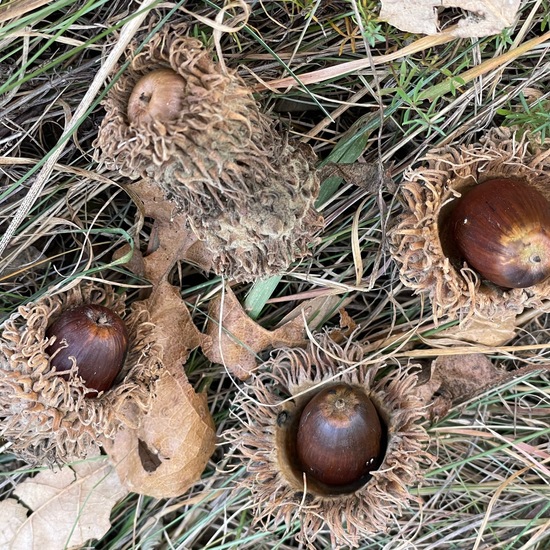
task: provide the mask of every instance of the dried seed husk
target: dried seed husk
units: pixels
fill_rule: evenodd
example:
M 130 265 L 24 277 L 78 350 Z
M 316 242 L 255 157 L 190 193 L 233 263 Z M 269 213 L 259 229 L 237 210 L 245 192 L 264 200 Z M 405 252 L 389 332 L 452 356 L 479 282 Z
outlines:
M 277 351 L 271 359 L 264 363 L 245 390 L 237 395 L 233 409 L 243 425 L 227 436 L 232 443 L 237 459 L 245 461 L 248 475 L 239 481 L 239 487 L 250 488 L 255 521 L 270 528 L 282 522 L 289 526 L 298 521 L 301 527 L 297 539 L 311 547 L 321 530 L 329 529 L 333 545 L 344 544 L 356 547 L 362 537 L 387 531 L 393 524 L 393 519 L 414 500 L 407 487 L 420 481 L 422 467 L 429 461 L 426 453 L 427 435 L 420 422 L 425 412 L 420 397 L 416 396 L 417 376 L 408 368 L 399 367 L 386 369 L 384 365 L 365 366 L 360 346 L 348 340 L 341 347 L 327 335 L 322 335 L 305 350 L 288 348 Z M 310 483 L 306 486 L 287 449 L 296 419 L 316 390 L 336 382 L 342 382 L 361 388 L 374 404 L 387 429 L 386 451 L 382 464 L 365 484 L 354 490 L 340 494 L 327 493 L 323 488 Z M 342 364 L 351 365 L 344 371 Z
M 223 72 L 198 40 L 185 36 L 185 27 L 175 26 L 162 29 L 137 54 L 138 40 L 129 49 L 130 65 L 113 85 L 104 102 L 106 113 L 95 144 L 98 149 L 98 159 L 107 166 L 131 178 L 147 177 L 161 187 L 166 197 L 187 215 L 190 227 L 212 252 L 214 271 L 238 280 L 250 280 L 282 272 L 295 260 L 307 255 L 323 220 L 313 206 L 319 191 L 319 178 L 315 167 L 316 157 L 310 146 L 289 141 L 286 136 L 277 132 L 271 119 L 260 112 L 251 92 L 234 72 Z M 127 117 L 128 100 L 137 81 L 148 72 L 169 67 L 184 79 L 185 89 L 180 115 L 176 120 L 130 123 Z
M 404 211 L 389 232 L 389 244 L 392 255 L 399 267 L 399 274 L 403 283 L 417 293 L 429 295 L 435 319 L 459 319 L 461 335 L 466 339 L 494 345 L 501 343 L 513 335 L 516 316 L 526 308 L 539 307 L 550 294 L 550 282 L 546 281 L 528 288 L 505 289 L 484 280 L 464 262 L 456 261 L 450 238 L 445 233 L 445 221 L 454 201 L 468 188 L 493 178 L 517 178 L 538 189 L 550 198 L 550 180 L 547 175 L 550 165 L 548 155 L 529 143 L 526 136 L 521 137 L 509 129 L 499 128 L 491 130 L 479 143 L 460 146 L 446 146 L 430 151 L 417 167 L 411 167 L 406 171 L 400 193 L 404 206 Z M 501 334 L 495 340 L 486 329 L 495 326 Z M 469 324 L 484 326 L 483 330 L 468 330 Z
M 84 457 L 97 451 L 100 437 L 112 438 L 120 427 L 132 421 L 123 410 L 147 410 L 160 366 L 158 359 L 158 346 L 151 338 L 151 325 L 143 312 L 125 311 L 125 296 L 116 294 L 109 285 L 82 284 L 23 306 L 7 320 L 0 336 L 0 407 L 2 419 L 0 435 L 10 444 L 9 451 L 31 463 L 61 463 Z M 95 397 L 86 396 L 87 389 L 79 376 L 71 375 L 67 381 L 52 370 L 46 349 L 50 343 L 45 334 L 47 327 L 65 310 L 86 303 L 100 304 L 111 309 L 123 318 L 129 333 L 129 350 L 122 369 L 113 387 Z

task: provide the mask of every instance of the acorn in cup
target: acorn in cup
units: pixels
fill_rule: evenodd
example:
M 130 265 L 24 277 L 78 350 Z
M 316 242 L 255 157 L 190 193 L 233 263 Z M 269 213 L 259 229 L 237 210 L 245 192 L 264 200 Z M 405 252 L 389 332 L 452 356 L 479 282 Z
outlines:
M 459 198 L 449 220 L 451 236 L 462 259 L 489 281 L 506 288 L 525 288 L 541 283 L 550 276 L 550 202 L 538 189 L 518 179 L 497 178 L 478 184 Z
M 417 378 L 413 368 L 388 369 L 386 364 L 365 364 L 363 349 L 359 344 L 350 340 L 343 347 L 332 339 L 329 333 L 315 335 L 316 341 L 305 348 L 283 348 L 276 351 L 260 366 L 243 391 L 237 393 L 233 406 L 239 420 L 238 427 L 226 434 L 239 467 L 244 463 L 249 474 L 239 479 L 234 491 L 247 488 L 251 512 L 258 523 L 265 526 L 286 523 L 289 529 L 299 525 L 297 540 L 312 549 L 317 535 L 330 536 L 331 547 L 357 547 L 361 538 L 393 529 L 395 519 L 407 505 L 415 500 L 406 488 L 420 481 L 422 466 L 429 462 L 425 447 L 428 436 L 420 423 L 427 412 L 416 391 Z M 356 367 L 342 372 L 342 363 Z M 328 547 L 326 539 L 315 548 Z
M 51 356 L 50 365 L 59 372 L 68 371 L 73 367 L 73 358 L 77 368 L 77 373 L 83 380 L 87 388 L 101 392 L 109 389 L 120 372 L 123 366 L 128 347 L 129 336 L 124 321 L 117 314 L 107 307 L 91 304 L 87 304 L 64 311 L 56 321 L 48 327 L 45 335 L 49 338 L 55 337 L 55 341 L 47 347 L 46 352 Z

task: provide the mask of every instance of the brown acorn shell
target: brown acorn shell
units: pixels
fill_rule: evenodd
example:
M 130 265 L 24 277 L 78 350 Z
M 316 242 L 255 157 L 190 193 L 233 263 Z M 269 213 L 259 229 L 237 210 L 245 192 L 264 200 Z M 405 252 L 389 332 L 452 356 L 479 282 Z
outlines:
M 122 425 L 129 423 L 125 410 L 135 409 L 148 410 L 160 366 L 158 345 L 151 341 L 151 327 L 145 312 L 138 310 L 126 313 L 124 296 L 115 294 L 111 287 L 97 284 L 83 284 L 23 306 L 7 320 L 0 336 L 0 406 L 3 415 L 1 436 L 9 443 L 9 451 L 29 462 L 57 464 L 85 457 L 98 449 L 100 437 L 112 438 Z M 50 343 L 45 334 L 48 326 L 63 311 L 85 303 L 94 303 L 108 307 L 123 318 L 129 333 L 129 350 L 123 367 L 113 387 L 93 398 L 86 397 L 87 389 L 78 376 L 72 376 L 67 380 L 52 370 L 46 349 Z
M 451 238 L 445 230 L 452 204 L 461 194 L 477 184 L 496 178 L 515 178 L 535 187 L 550 199 L 550 160 L 546 154 L 509 129 L 500 128 L 489 131 L 485 138 L 478 143 L 460 146 L 447 146 L 431 150 L 418 166 L 411 167 L 406 171 L 399 195 L 403 203 L 403 211 L 389 232 L 388 238 L 391 254 L 398 265 L 401 282 L 418 293 L 428 295 L 436 319 L 460 319 L 462 328 L 477 321 L 502 326 L 513 326 L 515 317 L 528 307 L 538 307 L 550 294 L 550 284 L 548 280 L 528 288 L 504 289 L 485 280 L 464 262 L 457 261 Z
M 340 545 L 357 546 L 361 538 L 390 530 L 395 517 L 415 500 L 407 488 L 420 480 L 422 468 L 430 462 L 426 450 L 428 437 L 420 422 L 425 413 L 422 401 L 416 392 L 417 378 L 412 369 L 378 364 L 365 365 L 362 348 L 350 340 L 339 346 L 327 334 L 321 334 L 307 349 L 291 348 L 279 350 L 260 367 L 247 389 L 237 395 L 233 406 L 243 426 L 227 434 L 237 463 L 246 465 L 248 475 L 241 479 L 236 491 L 247 487 L 251 492 L 255 522 L 270 527 L 284 521 L 289 527 L 299 522 L 301 526 L 297 539 L 312 548 L 320 531 L 329 530 L 333 547 Z M 341 382 L 359 388 L 372 400 L 387 430 L 384 456 L 380 466 L 364 484 L 339 491 L 305 479 L 295 460 L 293 444 L 298 418 L 313 394 L 326 387 Z M 386 374 L 380 373 L 386 367 Z
M 187 217 L 189 225 L 212 253 L 214 271 L 237 280 L 250 280 L 282 272 L 295 260 L 306 255 L 323 223 L 322 218 L 313 206 L 319 191 L 319 178 L 315 167 L 316 157 L 310 146 L 289 141 L 286 136 L 275 131 L 273 121 L 259 110 L 251 91 L 233 71 L 224 72 L 198 40 L 185 36 L 185 26 L 166 26 L 146 43 L 139 55 L 134 52 L 139 44 L 137 40 L 129 50 L 130 65 L 115 83 L 104 100 L 105 115 L 95 145 L 99 162 L 133 179 L 143 177 L 152 179 Z M 127 115 L 128 100 L 137 81 L 152 70 L 168 68 L 174 70 L 186 82 L 180 117 L 173 121 L 152 121 L 142 124 L 129 123 Z

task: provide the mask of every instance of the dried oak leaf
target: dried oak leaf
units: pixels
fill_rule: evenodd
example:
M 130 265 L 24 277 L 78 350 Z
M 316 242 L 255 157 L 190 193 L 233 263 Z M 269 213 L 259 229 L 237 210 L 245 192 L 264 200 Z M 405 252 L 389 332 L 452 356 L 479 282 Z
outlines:
M 163 280 L 155 289 L 149 299 L 136 303 L 149 312 L 151 321 L 156 332 L 156 340 L 162 349 L 161 360 L 164 370 L 156 384 L 151 406 L 148 411 L 128 411 L 127 415 L 136 414 L 135 428 L 126 427 L 119 431 L 113 440 L 103 442 L 106 451 L 112 460 L 123 483 L 132 491 L 158 498 L 167 498 L 181 495 L 200 477 L 215 447 L 215 427 L 207 406 L 205 394 L 196 394 L 186 377 L 183 367 L 190 350 L 199 345 L 204 339 L 193 323 L 190 315 L 176 288 Z
M 356 327 L 351 325 L 355 322 L 350 319 L 351 324 L 348 324 L 348 317 L 345 309 L 354 299 L 353 295 L 344 296 L 337 294 L 331 294 L 327 295 L 323 294 L 312 298 L 306 299 L 281 319 L 278 325 L 280 327 L 297 318 L 304 319 L 310 330 L 318 330 L 331 318 L 337 313 L 340 313 L 340 328 L 350 328 L 352 332 Z M 305 293 L 300 296 L 305 297 L 309 293 Z
M 440 31 L 438 17 L 438 8 L 460 8 L 468 12 L 468 15 L 459 20 L 452 33 L 458 37 L 480 37 L 498 34 L 505 28 L 512 25 L 520 5 L 520 0 L 508 0 L 504 2 L 500 0 L 382 0 L 379 18 L 404 31 L 432 35 L 436 34 Z
M 13 494 L 20 500 L 9 498 L 0 502 L 0 548 L 12 550 L 52 550 L 81 547 L 89 540 L 102 538 L 111 526 L 109 518 L 113 506 L 129 492 L 121 483 L 107 457 L 99 457 L 67 466 L 55 471 L 49 470 L 44 471 L 18 485 Z
M 209 321 L 206 333 L 212 339 L 203 343 L 203 352 L 210 361 L 224 365 L 237 377 L 243 380 L 247 378 L 256 367 L 256 354 L 270 347 L 283 346 L 296 347 L 306 345 L 304 321 L 301 316 L 296 317 L 273 331 L 266 330 L 248 316 L 231 289 L 227 286 L 224 293 L 212 300 L 209 306 Z
M 424 402 L 430 406 L 430 415 L 432 419 L 444 417 L 454 404 L 471 399 L 482 391 L 495 386 L 503 380 L 505 370 L 494 364 L 484 355 L 478 353 L 457 355 L 440 355 L 425 371 L 426 379 L 423 384 L 418 386 L 418 393 Z
M 320 177 L 321 181 L 334 177 L 341 177 L 345 182 L 364 189 L 370 193 L 377 193 L 381 188 L 385 187 L 391 190 L 396 186 L 391 177 L 391 170 L 386 166 L 378 162 L 365 163 L 363 162 L 348 163 L 350 164 L 326 163 L 320 170 Z
M 143 216 L 154 218 L 154 224 L 149 253 L 143 256 L 136 246 L 134 254 L 127 267 L 138 274 L 144 276 L 153 283 L 157 283 L 167 278 L 171 270 L 178 261 L 183 260 L 193 263 L 207 272 L 211 266 L 211 253 L 207 251 L 204 243 L 198 239 L 192 231 L 188 228 L 185 214 L 177 210 L 172 202 L 165 200 L 162 190 L 149 180 L 141 180 L 129 186 L 127 191 L 141 210 Z M 119 257 L 128 252 L 128 244 L 122 249 L 116 253 Z
M 123 429 L 113 441 L 105 441 L 105 448 L 114 464 L 118 473 L 126 487 L 135 492 L 158 498 L 176 497 L 184 493 L 195 482 L 199 479 L 207 462 L 214 450 L 215 442 L 215 434 L 214 425 L 207 406 L 206 395 L 195 393 L 183 371 L 179 373 L 166 371 L 161 376 L 157 384 L 156 391 L 157 396 L 150 411 L 141 418 L 141 425 L 137 430 Z

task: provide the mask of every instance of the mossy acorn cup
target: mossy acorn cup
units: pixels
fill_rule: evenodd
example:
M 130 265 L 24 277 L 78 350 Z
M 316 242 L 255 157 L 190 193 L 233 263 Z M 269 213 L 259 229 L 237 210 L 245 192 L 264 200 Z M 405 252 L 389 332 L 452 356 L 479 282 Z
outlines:
M 5 323 L 0 335 L 0 405 L 2 409 L 2 436 L 10 445 L 10 452 L 31 463 L 61 464 L 97 453 L 103 439 L 112 439 L 129 420 L 126 410 L 148 410 L 161 366 L 159 344 L 153 340 L 153 328 L 147 313 L 132 306 L 127 309 L 124 295 L 117 294 L 109 284 L 83 283 L 20 307 Z
M 159 187 L 167 200 L 173 202 L 175 209 L 185 214 L 189 227 L 206 246 L 211 256 L 213 271 L 239 281 L 250 281 L 284 272 L 296 260 L 309 254 L 323 225 L 323 218 L 315 209 L 320 183 L 314 151 L 310 146 L 290 139 L 288 135 L 277 130 L 275 121 L 260 111 L 252 92 L 238 75 L 213 61 L 211 52 L 197 39 L 186 36 L 188 29 L 184 24 L 164 27 L 144 44 L 136 40 L 127 51 L 129 65 L 108 92 L 103 103 L 106 113 L 95 143 L 97 161 L 132 179 L 144 178 Z
M 246 465 L 248 475 L 241 479 L 236 491 L 244 487 L 250 490 L 255 521 L 270 528 L 282 521 L 289 526 L 301 525 L 296 539 L 312 548 L 319 533 L 328 529 L 333 546 L 342 545 L 357 546 L 362 537 L 390 530 L 394 518 L 415 499 L 406 488 L 420 480 L 422 467 L 430 462 L 425 449 L 427 435 L 421 424 L 425 411 L 422 400 L 415 393 L 417 378 L 410 368 L 393 368 L 386 365 L 365 365 L 361 346 L 349 340 L 341 347 L 327 334 L 320 334 L 307 349 L 289 348 L 279 350 L 255 372 L 245 389 L 237 394 L 233 408 L 241 425 L 227 435 L 238 463 Z

